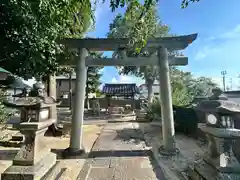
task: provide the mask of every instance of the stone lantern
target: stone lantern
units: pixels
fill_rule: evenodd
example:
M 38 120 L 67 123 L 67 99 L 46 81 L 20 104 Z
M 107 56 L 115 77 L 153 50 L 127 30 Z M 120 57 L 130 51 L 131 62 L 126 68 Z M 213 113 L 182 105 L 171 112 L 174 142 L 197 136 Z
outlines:
M 11 102 L 5 102 L 5 105 L 12 108 L 16 108 L 21 109 L 21 112 L 25 112 L 24 115 L 25 119 L 22 119 L 19 125 L 19 130 L 23 135 L 23 142 L 19 151 L 15 157 L 11 166 L 4 171 L 1 176 L 1 180 L 16 179 L 40 179 L 55 165 L 56 161 L 56 154 L 50 152 L 50 149 L 46 147 L 45 143 L 43 141 L 43 137 L 49 126 L 53 124 L 55 120 L 50 118 L 49 114 L 51 106 L 57 102 L 54 99 L 45 95 L 44 89 L 44 85 L 40 83 L 37 83 L 29 95 L 22 97 L 15 101 Z
M 203 158 L 199 160 L 194 164 L 193 168 L 190 168 L 189 175 L 192 180 L 197 180 L 201 179 L 206 180 L 225 180 L 240 179 L 240 163 L 239 153 L 237 150 L 237 145 L 240 141 L 240 130 L 235 128 L 236 124 L 239 119 L 235 118 L 240 114 L 240 104 L 235 103 L 230 101 L 220 93 L 216 96 L 216 94 L 208 99 L 210 100 L 204 100 L 199 103 L 196 108 L 201 111 L 205 113 L 205 123 L 201 123 L 198 127 L 206 134 L 208 143 L 208 148 Z

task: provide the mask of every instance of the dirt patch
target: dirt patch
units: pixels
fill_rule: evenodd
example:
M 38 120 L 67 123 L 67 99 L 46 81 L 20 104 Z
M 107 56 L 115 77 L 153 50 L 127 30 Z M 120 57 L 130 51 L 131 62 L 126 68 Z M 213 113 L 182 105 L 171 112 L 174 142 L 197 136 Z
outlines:
M 155 155 L 156 158 L 157 156 L 158 163 L 161 167 L 167 179 L 175 180 L 179 180 L 181 175 L 183 178 L 184 174 L 180 172 L 185 172 L 187 168 L 193 164 L 195 160 L 199 159 L 203 154 L 206 147 L 202 143 L 200 147 L 199 144 L 198 140 L 184 135 L 176 134 L 175 139 L 176 137 L 176 142 L 177 146 L 180 150 L 179 154 L 173 157 L 168 157 L 159 155 L 159 147 L 163 144 L 162 139 L 162 130 L 160 126 L 153 126 L 149 124 L 143 123 L 137 125 L 142 131 L 144 133 L 144 137 L 148 146 L 152 147 L 152 150 Z

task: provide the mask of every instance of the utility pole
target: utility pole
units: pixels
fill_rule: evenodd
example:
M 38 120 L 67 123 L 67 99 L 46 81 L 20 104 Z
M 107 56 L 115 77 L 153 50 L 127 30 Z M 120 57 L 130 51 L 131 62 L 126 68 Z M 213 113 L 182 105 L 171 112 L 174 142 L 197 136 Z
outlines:
M 230 89 L 232 92 L 232 86 L 233 84 L 232 79 L 231 77 L 229 82 L 230 84 Z
M 237 78 L 239 78 L 238 83 L 238 90 L 240 90 L 240 73 Z
M 225 75 L 227 74 L 226 70 L 222 71 L 221 72 L 223 83 L 223 90 L 225 91 L 226 90 L 225 87 Z

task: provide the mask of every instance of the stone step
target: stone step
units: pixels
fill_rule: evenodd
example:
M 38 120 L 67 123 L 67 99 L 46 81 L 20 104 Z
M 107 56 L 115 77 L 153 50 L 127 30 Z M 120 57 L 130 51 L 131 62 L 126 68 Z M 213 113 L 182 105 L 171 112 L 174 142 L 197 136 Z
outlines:
M 17 148 L 21 147 L 22 143 L 22 141 L 12 141 L 10 137 L 9 139 L 6 139 L 0 140 L 0 146 L 7 147 L 13 147 Z
M 14 134 L 11 139 L 13 141 L 23 141 L 23 135 L 19 132 L 15 134 Z
M 57 161 L 55 165 L 51 168 L 45 176 L 40 179 L 42 180 L 46 180 L 53 179 L 55 180 L 56 178 L 56 180 L 61 178 L 64 173 L 67 169 L 68 168 L 62 168 L 60 164 L 60 161 Z

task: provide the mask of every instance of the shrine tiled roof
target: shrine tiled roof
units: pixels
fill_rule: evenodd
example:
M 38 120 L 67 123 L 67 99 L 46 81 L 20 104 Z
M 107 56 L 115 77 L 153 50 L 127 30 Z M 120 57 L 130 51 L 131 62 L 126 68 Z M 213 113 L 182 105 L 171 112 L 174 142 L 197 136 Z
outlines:
M 128 95 L 139 94 L 139 90 L 137 86 L 135 85 L 137 84 L 105 84 L 102 90 L 102 93 L 104 93 L 108 95 Z
M 30 86 L 25 83 L 24 82 L 20 77 L 10 75 L 4 80 L 0 80 L 0 85 L 4 86 L 11 89 L 18 89 L 31 88 L 31 86 Z

